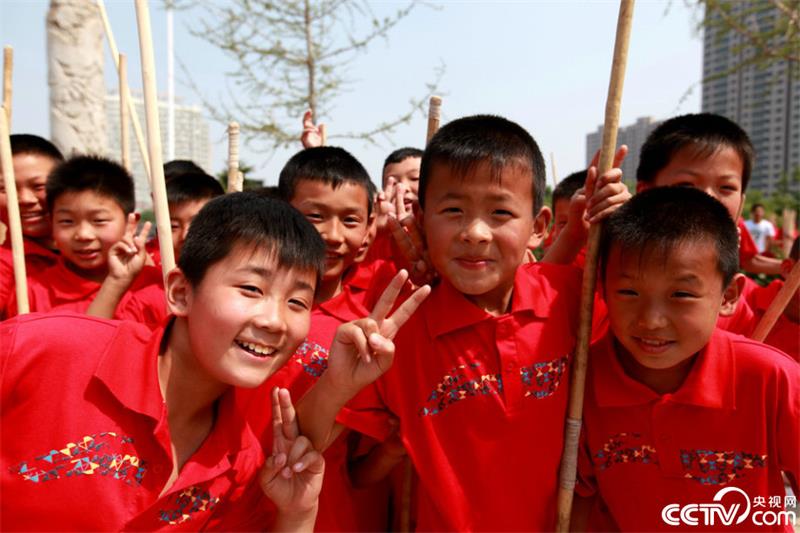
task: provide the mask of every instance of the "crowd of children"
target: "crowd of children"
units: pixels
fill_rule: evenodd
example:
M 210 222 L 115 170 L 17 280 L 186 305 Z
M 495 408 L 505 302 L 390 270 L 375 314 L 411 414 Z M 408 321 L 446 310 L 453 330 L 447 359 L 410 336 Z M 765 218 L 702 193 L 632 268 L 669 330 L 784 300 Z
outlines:
M 775 501 L 786 519 L 760 525 L 749 516 L 727 523 L 741 530 L 789 530 L 794 510 L 785 483 L 797 494 L 800 471 L 800 294 L 795 292 L 763 343 L 750 339 L 800 257 L 800 238 L 784 261 L 761 253 L 740 216 L 755 155 L 745 131 L 726 118 L 705 113 L 674 117 L 653 130 L 642 149 L 632 197 L 618 168 L 627 151 L 619 149 L 612 169 L 599 176 L 595 164 L 562 180 L 545 206 L 545 163 L 536 141 L 523 127 L 502 117 L 479 114 L 445 124 L 423 149 L 397 149 L 385 160 L 379 192 L 361 162 L 341 147 L 321 146 L 324 135 L 306 114 L 301 149 L 285 163 L 276 187 L 226 195 L 218 181 L 189 160 L 164 165 L 176 269 L 162 275 L 157 238 L 135 212 L 133 179 L 123 167 L 107 158 L 77 155 L 65 160 L 53 144 L 32 134 L 10 136 L 23 234 L 30 315 L 19 316 L 9 238 L 0 246 L 0 530 L 224 530 L 367 531 L 408 529 L 455 531 L 553 530 L 588 228 L 603 221 L 572 529 L 661 531 L 695 518 L 671 509 L 721 501 L 722 489 L 739 490 L 752 502 Z M 1 190 L 0 217 L 8 224 L 7 198 Z M 774 276 L 766 286 L 741 273 Z

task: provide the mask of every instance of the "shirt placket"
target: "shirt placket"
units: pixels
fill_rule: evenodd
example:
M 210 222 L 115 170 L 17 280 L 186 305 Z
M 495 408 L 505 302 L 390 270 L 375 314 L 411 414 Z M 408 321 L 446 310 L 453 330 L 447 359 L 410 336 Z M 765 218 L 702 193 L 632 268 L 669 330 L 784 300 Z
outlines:
M 504 401 L 507 409 L 511 410 L 519 408 L 522 398 L 522 389 L 520 375 L 520 363 L 515 336 L 516 329 L 512 314 L 498 319 L 495 330 L 495 338 L 496 348 L 498 352 L 502 379 Z

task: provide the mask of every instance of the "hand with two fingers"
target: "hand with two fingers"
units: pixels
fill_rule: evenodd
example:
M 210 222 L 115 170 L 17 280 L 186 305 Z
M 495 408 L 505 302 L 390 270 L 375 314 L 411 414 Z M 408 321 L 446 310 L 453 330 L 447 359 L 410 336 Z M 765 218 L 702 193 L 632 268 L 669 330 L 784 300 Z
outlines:
M 323 146 L 324 128 L 326 128 L 324 124 L 315 125 L 313 119 L 313 113 L 311 108 L 304 113 L 302 122 L 303 124 L 303 130 L 301 136 L 301 142 L 304 148 L 311 148 Z
M 395 217 L 388 220 L 388 225 L 393 237 L 401 252 L 409 270 L 411 282 L 418 286 L 431 283 L 436 279 L 436 272 L 430 260 L 423 236 L 423 232 L 413 211 L 408 208 L 404 200 L 405 190 L 403 184 L 398 184 L 395 196 Z
M 115 281 L 130 284 L 148 262 L 148 256 L 145 246 L 147 237 L 151 228 L 151 222 L 145 222 L 137 232 L 135 228 L 135 214 L 128 214 L 129 229 L 121 239 L 109 249 L 108 262 L 108 276 Z

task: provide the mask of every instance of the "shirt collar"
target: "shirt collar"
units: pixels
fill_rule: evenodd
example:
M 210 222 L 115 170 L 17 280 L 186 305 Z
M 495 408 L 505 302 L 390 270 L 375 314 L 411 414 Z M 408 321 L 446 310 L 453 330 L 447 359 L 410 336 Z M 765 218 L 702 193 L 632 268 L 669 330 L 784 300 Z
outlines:
M 726 333 L 716 328 L 709 342 L 699 353 L 685 381 L 677 391 L 670 394 L 660 395 L 645 385 L 628 376 L 622 367 L 617 357 L 613 341 L 613 333 L 609 330 L 608 334 L 594 345 L 590 355 L 591 380 L 595 401 L 601 407 L 629 406 L 642 404 L 668 397 L 673 402 L 710 408 L 727 409 L 735 409 L 735 363 L 731 342 Z
M 59 301 L 66 302 L 84 300 L 95 292 L 99 290 L 100 284 L 94 281 L 89 280 L 80 276 L 68 268 L 63 257 L 60 257 L 46 278 L 47 283 L 49 288 Z
M 435 337 L 468 327 L 476 323 L 497 318 L 476 306 L 446 280 L 442 280 L 427 299 L 426 306 L 426 322 L 431 336 Z M 538 272 L 542 268 L 537 264 L 526 264 L 518 267 L 515 276 L 510 314 L 530 312 L 539 318 L 546 318 L 549 314 L 549 303 L 554 295 L 554 290 Z
M 333 298 L 319 304 L 317 308 L 334 317 L 345 322 L 355 320 L 367 316 L 369 312 L 361 308 L 354 299 L 348 286 L 344 286 L 340 294 Z

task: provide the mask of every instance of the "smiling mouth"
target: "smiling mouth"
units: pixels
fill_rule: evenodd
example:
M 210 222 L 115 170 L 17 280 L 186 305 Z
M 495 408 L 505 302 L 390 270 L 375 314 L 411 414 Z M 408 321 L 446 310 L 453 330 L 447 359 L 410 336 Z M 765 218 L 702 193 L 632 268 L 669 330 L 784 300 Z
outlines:
M 96 257 L 96 255 L 101 251 L 97 250 L 82 250 L 80 251 L 74 251 L 75 255 L 83 259 L 90 259 Z
M 660 339 L 649 339 L 638 337 L 634 337 L 634 339 L 644 351 L 655 353 L 661 352 L 665 350 L 669 347 L 674 344 L 675 341 L 666 340 Z
M 270 357 L 275 354 L 276 350 L 275 348 L 253 343 L 235 340 L 235 344 L 242 349 L 247 352 L 256 357 L 263 358 Z

